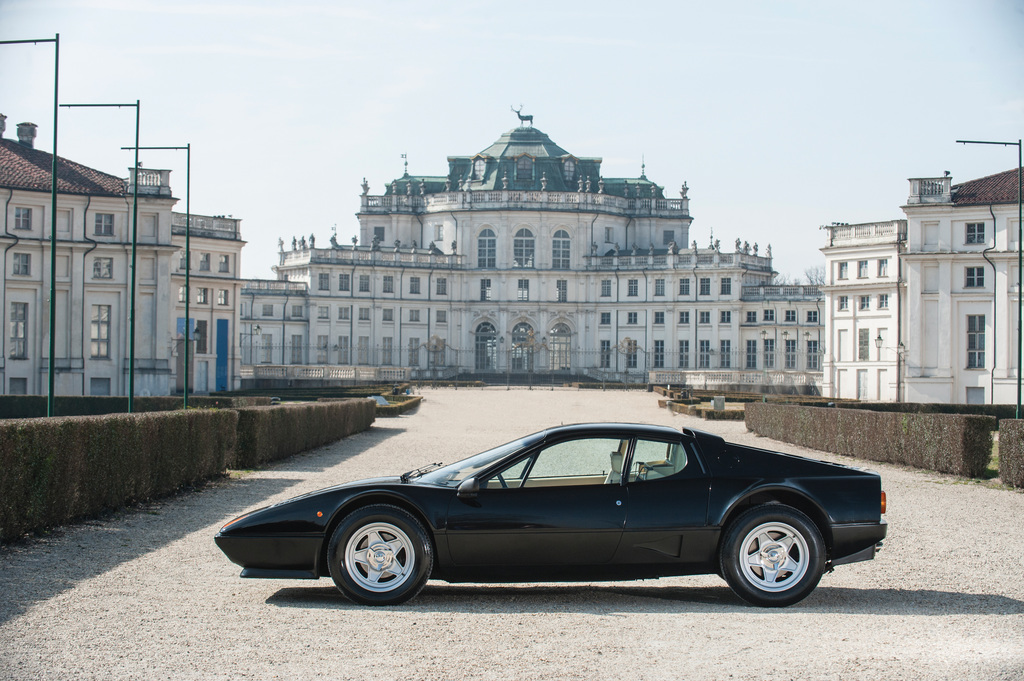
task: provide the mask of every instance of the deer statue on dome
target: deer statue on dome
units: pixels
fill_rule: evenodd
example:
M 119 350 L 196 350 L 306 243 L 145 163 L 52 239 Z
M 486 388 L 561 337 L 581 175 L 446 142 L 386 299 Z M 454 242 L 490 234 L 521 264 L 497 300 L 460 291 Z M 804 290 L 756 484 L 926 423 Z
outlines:
M 533 122 L 533 115 L 523 115 L 520 113 L 523 107 L 522 103 L 517 111 L 514 107 L 509 106 L 512 112 L 516 113 L 521 123 L 529 123 L 532 128 Z

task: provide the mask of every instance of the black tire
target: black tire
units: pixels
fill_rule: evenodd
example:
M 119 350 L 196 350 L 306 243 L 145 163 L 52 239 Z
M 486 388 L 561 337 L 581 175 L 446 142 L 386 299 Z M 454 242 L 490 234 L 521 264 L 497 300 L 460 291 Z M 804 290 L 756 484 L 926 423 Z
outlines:
M 405 602 L 419 593 L 427 582 L 433 566 L 433 550 L 431 540 L 423 526 L 412 514 L 399 507 L 383 504 L 378 504 L 360 508 L 348 514 L 335 529 L 328 546 L 328 559 L 330 575 L 338 589 L 352 601 L 365 605 L 393 605 Z
M 818 584 L 824 571 L 825 549 L 821 534 L 813 522 L 799 510 L 782 504 L 764 504 L 743 512 L 728 525 L 723 535 L 719 552 L 719 570 L 733 591 L 746 602 L 763 607 L 782 607 L 796 603 L 808 596 Z

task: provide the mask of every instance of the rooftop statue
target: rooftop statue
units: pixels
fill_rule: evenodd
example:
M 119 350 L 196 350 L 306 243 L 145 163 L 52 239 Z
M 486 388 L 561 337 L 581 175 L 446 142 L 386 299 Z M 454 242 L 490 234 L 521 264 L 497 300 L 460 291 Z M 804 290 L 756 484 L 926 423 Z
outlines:
M 518 110 L 510 106 L 510 109 L 516 114 L 522 124 L 528 122 L 532 128 L 533 122 L 533 115 L 523 115 L 520 113 L 523 107 L 522 103 Z

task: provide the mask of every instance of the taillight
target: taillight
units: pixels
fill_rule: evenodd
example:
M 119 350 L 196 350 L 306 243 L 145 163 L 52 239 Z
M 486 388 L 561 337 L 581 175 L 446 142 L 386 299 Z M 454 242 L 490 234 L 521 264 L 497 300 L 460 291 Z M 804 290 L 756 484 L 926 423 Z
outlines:
M 886 494 L 884 491 L 881 492 L 880 509 L 881 514 L 886 514 L 887 504 Z
M 222 526 L 220 531 L 222 532 L 228 528 L 232 525 L 242 520 L 252 514 L 247 513 L 232 520 L 226 524 Z

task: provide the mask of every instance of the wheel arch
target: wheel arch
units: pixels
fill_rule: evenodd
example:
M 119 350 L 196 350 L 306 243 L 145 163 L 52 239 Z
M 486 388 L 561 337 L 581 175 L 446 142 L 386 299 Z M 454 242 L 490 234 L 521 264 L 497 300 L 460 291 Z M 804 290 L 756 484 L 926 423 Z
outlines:
M 801 512 L 809 518 L 817 528 L 824 542 L 826 551 L 826 559 L 831 556 L 833 541 L 831 526 L 828 515 L 818 503 L 802 492 L 789 487 L 766 487 L 752 490 L 736 501 L 725 513 L 721 523 L 723 533 L 732 521 L 739 515 L 748 509 L 760 505 L 776 503 L 789 506 Z
M 422 524 L 431 542 L 433 551 L 434 569 L 437 569 L 437 546 L 432 526 L 423 512 L 415 503 L 403 496 L 383 491 L 374 491 L 350 499 L 337 508 L 326 527 L 317 560 L 316 572 L 318 576 L 330 576 L 328 565 L 328 550 L 331 538 L 338 525 L 342 522 L 344 518 L 357 509 L 372 505 L 383 504 L 401 508 L 409 513 Z

